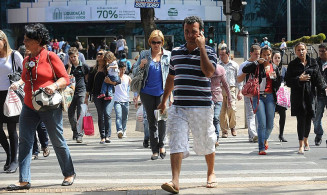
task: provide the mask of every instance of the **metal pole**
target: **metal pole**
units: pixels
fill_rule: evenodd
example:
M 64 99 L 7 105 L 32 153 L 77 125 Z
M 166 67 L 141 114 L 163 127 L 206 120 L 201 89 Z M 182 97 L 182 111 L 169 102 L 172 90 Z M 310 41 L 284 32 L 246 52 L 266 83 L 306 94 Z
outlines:
M 246 61 L 248 59 L 249 55 L 249 35 L 248 31 L 244 31 L 243 44 L 243 51 L 244 55 L 243 53 L 244 61 Z M 245 100 L 244 102 L 244 128 L 248 128 L 246 113 L 246 111 Z
M 316 35 L 316 0 L 312 0 L 312 8 L 311 15 L 312 13 L 311 18 L 311 31 L 312 33 L 310 34 L 315 35 Z
M 231 40 L 230 21 L 231 17 L 230 12 L 231 12 L 230 7 L 230 0 L 226 0 L 226 43 L 230 50 L 231 48 Z
M 290 41 L 291 41 L 291 5 L 290 1 L 292 0 L 287 0 L 287 40 Z

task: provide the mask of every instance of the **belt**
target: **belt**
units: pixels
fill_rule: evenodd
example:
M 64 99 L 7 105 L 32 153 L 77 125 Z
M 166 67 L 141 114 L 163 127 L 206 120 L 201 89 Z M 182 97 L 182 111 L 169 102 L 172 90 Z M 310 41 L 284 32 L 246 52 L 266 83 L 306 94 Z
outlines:
M 264 94 L 260 94 L 260 96 L 265 97 L 268 95 L 273 94 L 271 93 L 262 93 Z

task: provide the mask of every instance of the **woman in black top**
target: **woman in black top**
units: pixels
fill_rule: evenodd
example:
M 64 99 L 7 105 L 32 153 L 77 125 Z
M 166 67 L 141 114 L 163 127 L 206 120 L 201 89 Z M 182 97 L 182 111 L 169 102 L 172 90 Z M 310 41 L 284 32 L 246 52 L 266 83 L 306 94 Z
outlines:
M 317 62 L 312 58 L 307 55 L 307 48 L 305 44 L 301 42 L 296 44 L 294 48 L 297 58 L 289 63 L 285 78 L 286 83 L 291 89 L 291 115 L 297 117 L 297 128 L 299 143 L 299 147 L 298 154 L 304 154 L 304 151 L 309 151 L 310 149 L 308 141 L 308 137 L 310 132 L 312 118 L 314 118 L 315 114 L 315 108 L 317 103 L 316 96 L 316 87 L 320 89 L 326 89 L 326 85 L 320 72 Z
M 106 57 L 108 52 L 103 51 L 101 48 L 97 54 L 96 62 L 96 66 L 90 70 L 88 81 L 88 85 L 86 94 L 85 99 L 85 103 L 88 104 L 89 95 L 94 102 L 96 107 L 98 116 L 98 125 L 101 138 L 100 144 L 110 143 L 109 137 L 111 136 L 111 113 L 114 105 L 114 101 L 107 101 L 102 98 L 100 99 L 96 97 L 100 94 L 103 81 L 107 83 L 114 85 L 120 84 L 120 80 L 117 82 L 112 82 L 107 75 L 107 67 L 106 69 L 108 59 L 104 58 Z

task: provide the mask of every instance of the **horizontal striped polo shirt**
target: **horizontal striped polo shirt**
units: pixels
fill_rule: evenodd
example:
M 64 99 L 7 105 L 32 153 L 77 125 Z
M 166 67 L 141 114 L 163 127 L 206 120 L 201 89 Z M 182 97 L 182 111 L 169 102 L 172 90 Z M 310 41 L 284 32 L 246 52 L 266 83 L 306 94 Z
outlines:
M 169 74 L 175 76 L 174 81 L 174 100 L 173 105 L 177 106 L 190 107 L 204 107 L 211 106 L 212 102 L 211 91 L 210 79 L 205 76 L 201 70 L 200 63 L 200 51 L 198 47 L 191 52 L 189 52 L 185 44 L 181 46 L 174 48 L 171 54 L 171 57 L 169 70 Z M 213 66 L 216 67 L 217 61 L 217 56 L 214 50 L 210 47 L 206 45 L 207 54 Z

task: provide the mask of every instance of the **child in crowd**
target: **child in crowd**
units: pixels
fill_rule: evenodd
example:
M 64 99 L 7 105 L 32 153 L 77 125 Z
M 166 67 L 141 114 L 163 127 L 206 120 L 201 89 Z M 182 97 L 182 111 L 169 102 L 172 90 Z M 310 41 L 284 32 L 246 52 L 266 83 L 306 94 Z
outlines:
M 110 59 L 113 59 L 109 62 L 108 62 L 109 64 L 107 68 L 108 73 L 108 77 L 109 77 L 111 81 L 116 82 L 118 81 L 119 73 L 118 65 L 115 57 L 113 53 L 111 53 Z M 112 96 L 114 88 L 114 86 L 105 82 L 103 82 L 100 95 L 96 98 L 104 98 L 104 100 L 112 100 Z M 105 95 L 108 94 L 108 96 Z

